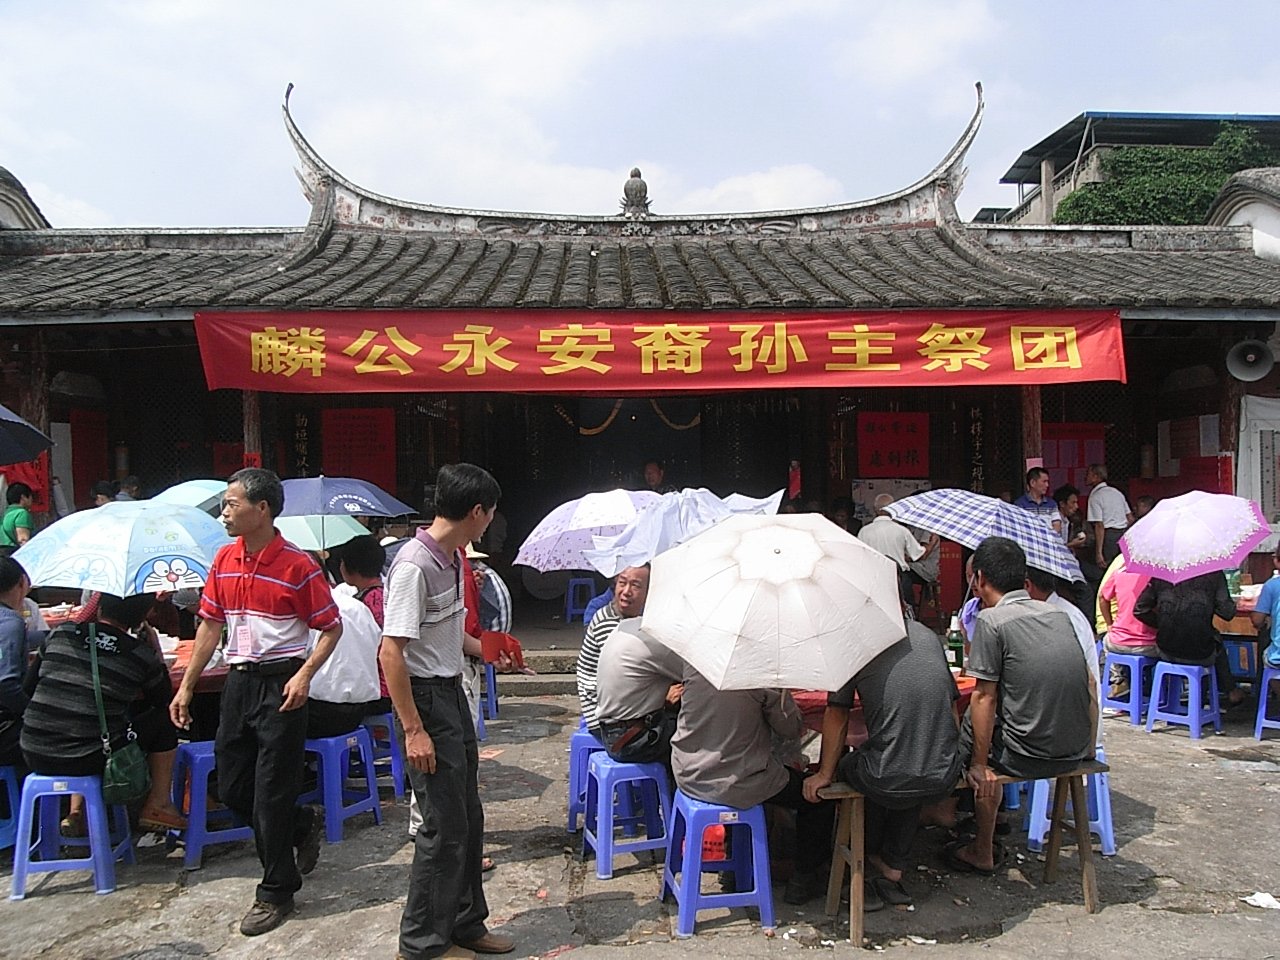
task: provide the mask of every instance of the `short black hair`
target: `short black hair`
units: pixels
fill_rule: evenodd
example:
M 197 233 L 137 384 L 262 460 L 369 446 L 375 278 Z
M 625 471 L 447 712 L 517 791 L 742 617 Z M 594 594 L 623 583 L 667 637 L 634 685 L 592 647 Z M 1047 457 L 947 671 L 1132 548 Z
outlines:
M 1028 469 L 1025 475 L 1025 483 L 1028 485 L 1042 474 L 1048 476 L 1048 470 L 1039 466 Z
M 10 557 L 2 557 L 0 561 L 0 593 L 7 592 L 19 584 L 28 574 L 19 562 Z
M 281 480 L 274 472 L 261 468 L 250 468 L 240 469 L 228 478 L 228 485 L 239 483 L 243 487 L 246 497 L 251 503 L 266 502 L 271 516 L 273 520 L 281 514 L 284 504 L 284 492 Z
M 1027 575 L 1027 570 L 1024 550 L 1014 541 L 1008 538 L 992 536 L 987 538 L 980 543 L 973 556 L 973 567 L 976 574 L 980 572 L 1002 594 L 1023 588 Z
M 1064 484 L 1055 490 L 1052 495 L 1055 502 L 1061 504 L 1067 502 L 1072 495 L 1079 496 L 1079 490 L 1071 484 Z
M 110 498 L 115 496 L 115 486 L 109 481 L 103 480 L 94 483 L 90 490 L 90 496 L 96 497 L 100 495 Z
M 18 504 L 23 497 L 30 497 L 34 496 L 32 488 L 24 482 L 16 481 L 9 485 L 6 491 L 6 501 L 8 505 Z
M 119 482 L 122 489 L 131 488 L 141 491 L 141 480 L 135 475 L 129 475 Z
M 1046 593 L 1050 593 L 1055 592 L 1057 585 L 1057 578 L 1052 574 L 1048 572 L 1032 566 L 1027 566 L 1026 571 L 1026 579 L 1030 581 L 1037 589 Z
M 138 594 L 123 598 L 105 593 L 101 595 L 98 608 L 99 614 L 117 622 L 131 630 L 137 628 L 151 611 L 156 599 L 153 594 Z
M 501 496 L 501 489 L 494 477 L 481 467 L 466 462 L 442 466 L 438 473 L 436 483 L 435 510 L 437 515 L 451 521 L 460 521 L 466 517 L 477 504 L 486 512 L 494 508 Z
M 373 535 L 362 535 L 354 538 L 338 548 L 338 554 L 341 561 L 351 572 L 363 577 L 380 577 L 386 558 L 386 550 Z

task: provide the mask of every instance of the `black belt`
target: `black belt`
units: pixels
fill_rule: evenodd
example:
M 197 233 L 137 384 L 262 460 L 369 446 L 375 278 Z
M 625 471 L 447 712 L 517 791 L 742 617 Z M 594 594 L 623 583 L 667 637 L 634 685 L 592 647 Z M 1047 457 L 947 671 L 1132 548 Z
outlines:
M 280 675 L 294 672 L 302 666 L 304 660 L 300 658 L 287 658 L 253 662 L 240 662 L 229 664 L 229 669 L 237 672 L 256 673 L 266 676 Z
M 455 687 L 460 685 L 461 681 L 461 675 L 456 675 L 448 677 L 433 676 L 425 677 L 411 675 L 410 679 L 411 685 L 428 685 L 450 687 Z

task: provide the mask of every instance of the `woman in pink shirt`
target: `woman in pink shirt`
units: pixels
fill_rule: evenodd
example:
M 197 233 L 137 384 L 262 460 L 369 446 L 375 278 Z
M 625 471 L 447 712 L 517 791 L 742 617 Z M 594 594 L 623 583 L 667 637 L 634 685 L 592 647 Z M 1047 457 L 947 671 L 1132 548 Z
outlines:
M 1098 609 L 1107 626 L 1104 648 L 1107 652 L 1132 655 L 1160 657 L 1156 642 L 1156 630 L 1136 619 L 1132 613 L 1137 599 L 1150 580 L 1150 576 L 1127 572 L 1122 556 L 1118 561 L 1119 565 L 1109 577 L 1105 578 L 1099 593 Z M 1119 699 L 1129 695 L 1129 682 L 1124 677 L 1127 672 L 1112 668 L 1109 698 Z

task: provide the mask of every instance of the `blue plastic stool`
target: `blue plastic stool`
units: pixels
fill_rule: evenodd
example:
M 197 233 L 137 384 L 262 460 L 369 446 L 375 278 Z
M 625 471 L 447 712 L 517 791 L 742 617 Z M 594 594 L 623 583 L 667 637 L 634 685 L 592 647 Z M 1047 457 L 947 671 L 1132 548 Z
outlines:
M 1085 783 L 1090 833 L 1099 836 L 1103 856 L 1114 856 L 1117 851 L 1114 831 L 1108 773 L 1086 775 Z M 1050 829 L 1051 780 L 1038 780 L 1030 784 L 1028 827 L 1028 848 L 1033 851 L 1040 852 Z M 1096 759 L 1102 763 L 1106 763 L 1105 751 L 1100 745 L 1096 751 Z M 1067 809 L 1071 810 L 1071 799 L 1067 798 Z
M 595 592 L 595 582 L 593 578 L 573 578 L 568 581 L 566 591 L 564 617 L 565 623 L 570 623 L 576 618 L 580 620 L 584 618 L 586 609 Z
M 236 823 L 234 815 L 228 810 L 210 812 L 208 808 L 208 781 L 215 768 L 214 742 L 210 741 L 197 741 L 180 744 L 175 757 L 172 792 L 173 803 L 178 809 L 187 811 L 188 826 L 184 834 L 184 869 L 193 870 L 201 868 L 204 848 L 213 844 L 253 840 L 252 827 Z M 186 795 L 190 799 L 184 804 Z
M 1152 732 L 1155 721 L 1162 720 L 1168 724 L 1189 726 L 1191 739 L 1201 739 L 1203 725 L 1211 722 L 1216 732 L 1221 733 L 1222 725 L 1218 691 L 1213 668 L 1160 661 L 1156 665 L 1146 725 L 1147 732 Z M 1184 682 L 1188 689 L 1188 701 L 1186 713 L 1178 709 Z M 1203 688 L 1207 684 L 1209 693 L 1209 716 L 1205 717 Z
M 477 705 L 475 722 L 476 736 L 477 740 L 482 742 L 487 740 L 487 733 L 485 723 L 485 708 L 483 694 L 478 700 Z
M 367 716 L 361 722 L 361 726 L 368 730 L 372 743 L 375 771 L 380 775 L 387 775 L 391 777 L 396 800 L 404 799 L 406 774 L 403 751 L 395 730 L 393 713 L 389 713 Z
M 24 781 L 20 799 L 10 900 L 22 900 L 25 896 L 28 874 L 69 870 L 93 870 L 96 892 L 102 896 L 115 890 L 115 860 L 136 863 L 126 808 L 118 805 L 111 808 L 109 825 L 108 809 L 103 801 L 100 776 L 56 777 L 31 774 Z M 85 801 L 84 809 L 88 830 L 88 839 L 62 837 L 60 831 L 62 797 L 81 794 Z M 89 847 L 89 857 L 60 858 L 60 847 Z
M 1009 810 L 1017 810 L 1021 808 L 1022 792 L 1022 783 L 1007 783 L 1003 789 L 1003 801 L 1004 809 Z
M 613 873 L 613 858 L 620 854 L 667 848 L 668 827 L 671 819 L 671 787 L 665 767 L 659 763 L 627 763 L 614 760 L 604 750 L 590 753 L 587 766 L 585 820 L 583 834 L 583 852 L 584 860 L 589 849 L 596 853 L 596 876 L 601 879 L 610 879 Z M 615 828 L 641 824 L 645 825 L 646 835 L 643 839 L 623 840 L 615 839 Z M 633 798 L 639 794 L 640 813 L 633 812 Z
M 605 750 L 604 745 L 582 725 L 571 737 L 569 766 L 568 813 L 567 832 L 572 833 L 578 831 L 578 815 L 586 813 L 586 790 L 588 757 L 593 753 Z
M 305 751 L 319 756 L 319 787 L 299 798 L 299 803 L 322 802 L 325 813 L 326 840 L 330 843 L 342 842 L 343 824 L 346 819 L 365 812 L 373 812 L 375 823 L 381 824 L 382 820 L 374 767 L 372 741 L 368 730 L 361 725 L 350 733 L 338 737 L 305 740 Z M 347 789 L 346 784 L 353 750 L 358 752 L 366 783 L 364 789 Z
M 482 708 L 487 715 L 487 719 L 494 719 L 498 717 L 499 711 L 497 692 L 497 680 L 496 667 L 491 663 L 485 662 L 485 678 Z
M 1114 709 L 1129 713 L 1131 725 L 1141 725 L 1143 713 L 1147 710 L 1150 697 L 1143 694 L 1144 681 L 1147 669 L 1153 668 L 1160 663 L 1158 659 L 1142 655 L 1107 652 L 1105 661 L 1107 669 L 1113 665 L 1127 668 L 1130 686 L 1130 693 L 1126 698 L 1113 699 L 1107 696 L 1110 684 L 1104 679 L 1102 683 L 1102 694 L 1101 709 Z
M 17 832 L 17 824 L 21 793 L 21 781 L 18 776 L 16 768 L 11 766 L 0 766 L 0 783 L 5 791 L 8 814 L 0 819 L 0 849 L 4 849 L 14 845 Z
M 1280 720 L 1268 720 L 1266 714 L 1271 680 L 1280 678 L 1280 669 L 1265 664 L 1261 680 L 1261 688 L 1258 693 L 1258 706 L 1254 733 L 1255 739 L 1263 740 L 1263 729 L 1280 729 Z
M 664 865 L 661 897 L 664 901 L 670 892 L 678 904 L 676 937 L 687 938 L 693 935 L 698 910 L 755 905 L 759 909 L 761 928 L 771 931 L 775 926 L 766 823 L 763 806 L 759 805 L 744 810 L 696 800 L 677 790 L 674 799 L 670 837 Z M 714 825 L 724 825 L 731 836 L 728 860 L 703 861 L 703 839 L 706 829 Z M 703 872 L 719 872 L 732 869 L 735 876 L 736 893 L 703 893 L 700 887 Z

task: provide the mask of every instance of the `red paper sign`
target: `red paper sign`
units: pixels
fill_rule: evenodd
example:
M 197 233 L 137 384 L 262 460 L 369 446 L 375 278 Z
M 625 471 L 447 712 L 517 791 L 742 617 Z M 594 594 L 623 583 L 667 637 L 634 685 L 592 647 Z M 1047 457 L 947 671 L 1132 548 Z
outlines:
M 816 312 L 676 311 L 454 310 L 430 312 L 197 313 L 195 325 L 209 387 L 284 392 L 453 392 L 494 391 L 619 394 L 757 388 L 1000 385 L 1043 384 L 1126 379 L 1119 314 L 1114 311 L 992 311 Z
M 32 512 L 49 512 L 50 480 L 49 456 L 46 450 L 36 460 L 15 464 L 0 466 L 0 474 L 4 474 L 7 484 L 22 482 L 31 487 L 33 494 Z
M 390 408 L 338 408 L 321 411 L 322 457 L 322 470 L 325 475 L 339 477 L 358 477 L 389 491 L 397 490 L 395 444 L 395 411 Z
M 857 443 L 860 478 L 925 478 L 929 476 L 929 415 L 925 413 L 872 413 L 865 412 L 857 414 Z

